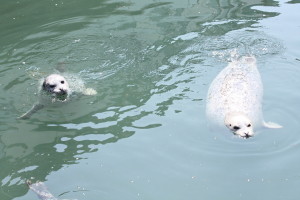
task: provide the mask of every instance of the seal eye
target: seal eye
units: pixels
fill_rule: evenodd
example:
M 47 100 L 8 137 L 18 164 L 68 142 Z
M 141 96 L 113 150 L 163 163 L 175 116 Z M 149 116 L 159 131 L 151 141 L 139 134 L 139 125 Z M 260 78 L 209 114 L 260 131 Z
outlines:
M 61 84 L 64 84 L 64 81 L 61 81 Z
M 49 85 L 50 88 L 55 88 L 57 86 L 55 85 Z
M 248 124 L 247 127 L 251 127 L 251 124 Z
M 237 126 L 234 126 L 233 129 L 235 130 L 239 130 L 241 128 Z

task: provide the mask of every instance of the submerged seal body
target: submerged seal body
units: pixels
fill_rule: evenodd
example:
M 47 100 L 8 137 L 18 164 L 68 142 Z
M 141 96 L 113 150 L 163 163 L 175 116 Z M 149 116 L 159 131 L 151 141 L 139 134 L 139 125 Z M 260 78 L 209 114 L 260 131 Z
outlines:
M 82 80 L 76 76 L 72 75 L 65 76 L 58 74 L 51 74 L 42 80 L 39 89 L 39 99 L 37 103 L 35 103 L 31 109 L 19 117 L 19 119 L 27 119 L 31 117 L 34 113 L 46 106 L 57 106 L 62 104 L 68 101 L 74 94 L 93 95 L 98 94 L 95 90 L 91 88 L 86 88 Z
M 268 123 L 264 122 L 262 111 L 263 86 L 259 72 L 257 68 L 255 56 L 245 56 L 228 64 L 216 77 L 211 84 L 208 91 L 206 109 L 206 114 L 208 118 L 212 123 L 213 126 L 225 126 L 231 130 L 235 134 L 241 137 L 247 138 L 253 136 L 253 130 L 263 126 L 270 128 L 280 128 L 281 126 L 271 122 Z
M 49 192 L 47 188 L 43 182 L 31 183 L 31 181 L 28 181 L 26 182 L 29 188 L 42 200 L 58 200 L 58 199 L 54 197 L 54 195 Z

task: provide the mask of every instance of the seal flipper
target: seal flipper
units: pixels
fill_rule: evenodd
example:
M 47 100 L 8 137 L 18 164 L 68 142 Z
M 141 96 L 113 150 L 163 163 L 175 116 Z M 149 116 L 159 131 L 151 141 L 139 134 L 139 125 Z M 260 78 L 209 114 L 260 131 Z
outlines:
M 26 181 L 27 184 L 32 191 L 35 192 L 38 197 L 42 200 L 57 200 L 57 198 L 56 198 L 49 192 L 47 188 L 43 182 L 31 183 L 31 181 Z
M 96 95 L 97 93 L 97 91 L 91 88 L 85 88 L 83 92 L 83 94 L 89 96 Z
M 31 116 L 32 115 L 36 112 L 44 107 L 44 105 L 38 103 L 34 105 L 33 106 L 29 111 L 28 111 L 24 114 L 17 118 L 20 119 L 29 119 Z
M 276 123 L 272 122 L 263 122 L 263 126 L 267 128 L 281 128 L 284 127 Z

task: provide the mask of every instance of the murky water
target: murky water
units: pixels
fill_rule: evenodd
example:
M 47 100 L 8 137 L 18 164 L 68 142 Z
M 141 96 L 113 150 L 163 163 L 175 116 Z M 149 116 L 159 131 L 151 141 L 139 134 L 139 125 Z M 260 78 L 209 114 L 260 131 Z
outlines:
M 300 62 L 299 48 L 300 42 L 299 1 L 212 1 L 179 0 L 165 1 L 141 1 L 137 0 L 123 1 L 106 0 L 98 1 L 75 1 L 67 0 L 37 1 L 33 0 L 21 1 L 10 0 L 3 2 L 0 8 L 0 89 L 1 119 L 0 134 L 0 200 L 22 200 L 39 198 L 25 184 L 26 180 L 43 181 L 54 196 L 63 199 L 93 200 L 138 199 L 171 199 L 175 200 L 190 199 L 276 199 L 291 200 L 300 198 L 297 187 L 300 183 L 300 160 L 299 110 Z M 283 125 L 283 129 L 273 130 L 263 129 L 252 138 L 247 140 L 235 137 L 229 132 L 219 133 L 211 132 L 207 125 L 205 114 L 205 101 L 209 84 L 222 68 L 226 66 L 234 51 L 239 55 L 252 54 L 256 56 L 264 87 L 263 113 L 266 119 Z M 41 78 L 62 68 L 68 73 L 79 75 L 88 87 L 96 89 L 98 94 L 94 96 L 83 96 L 60 107 L 48 107 L 36 113 L 28 120 L 15 119 L 28 110 L 38 98 L 37 92 Z

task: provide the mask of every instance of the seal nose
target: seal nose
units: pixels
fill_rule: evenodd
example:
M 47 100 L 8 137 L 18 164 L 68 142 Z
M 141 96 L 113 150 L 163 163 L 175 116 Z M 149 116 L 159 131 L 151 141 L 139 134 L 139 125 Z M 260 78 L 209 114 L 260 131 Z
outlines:
M 247 139 L 253 136 L 248 133 L 245 133 L 245 136 L 243 136 Z
M 66 94 L 66 90 L 65 90 L 61 88 L 60 89 L 60 94 L 65 95 Z

